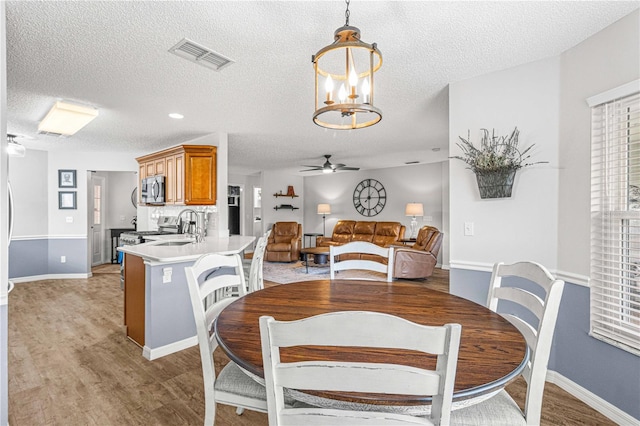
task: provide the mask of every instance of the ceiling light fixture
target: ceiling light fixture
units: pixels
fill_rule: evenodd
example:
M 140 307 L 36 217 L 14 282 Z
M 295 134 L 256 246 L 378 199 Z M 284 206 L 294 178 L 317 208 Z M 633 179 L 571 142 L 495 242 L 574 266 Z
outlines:
M 57 101 L 38 126 L 38 133 L 50 133 L 60 135 L 69 136 L 74 134 L 81 129 L 98 116 L 98 110 L 94 108 L 66 103 L 67 102 Z
M 8 141 L 7 150 L 8 156 L 13 157 L 24 157 L 26 153 L 25 147 L 19 143 L 15 141 L 15 135 L 9 134 L 7 136 Z
M 184 117 L 184 115 L 177 113 L 170 113 L 169 116 L 170 118 L 175 119 L 183 119 Z
M 382 56 L 375 43 L 369 44 L 360 41 L 360 29 L 349 25 L 349 6 L 350 0 L 346 0 L 345 25 L 337 29 L 334 33 L 334 42 L 318 51 L 312 58 L 315 74 L 315 111 L 313 115 L 313 122 L 322 127 L 340 130 L 348 130 L 368 127 L 377 123 L 382 119 L 382 111 L 374 106 L 374 73 L 378 71 L 382 64 Z M 323 84 L 325 97 L 321 98 L 319 85 Z M 336 93 L 334 81 L 339 87 Z

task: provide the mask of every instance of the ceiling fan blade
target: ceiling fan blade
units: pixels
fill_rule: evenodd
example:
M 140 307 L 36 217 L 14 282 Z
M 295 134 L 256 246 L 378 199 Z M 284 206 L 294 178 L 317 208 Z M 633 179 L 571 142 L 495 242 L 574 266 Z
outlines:
M 323 169 L 321 168 L 311 168 L 313 169 L 300 170 L 300 172 L 315 171 L 319 171 Z M 307 167 L 309 166 L 304 166 Z
M 341 168 L 347 166 L 344 164 L 338 163 L 340 164 L 335 164 L 334 163 L 333 168 Z
M 322 166 L 312 165 L 301 165 L 302 167 L 306 167 L 320 169 L 322 168 Z
M 360 170 L 360 168 L 350 167 L 341 167 L 337 169 L 340 170 L 351 170 L 355 171 Z

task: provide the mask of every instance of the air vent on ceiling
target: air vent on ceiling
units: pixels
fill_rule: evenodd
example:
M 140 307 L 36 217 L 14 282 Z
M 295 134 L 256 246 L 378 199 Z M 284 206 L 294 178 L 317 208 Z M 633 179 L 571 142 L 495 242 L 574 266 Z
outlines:
M 206 47 L 192 41 L 186 38 L 184 38 L 168 51 L 181 57 L 201 65 L 212 69 L 218 71 L 235 62 L 234 61 Z

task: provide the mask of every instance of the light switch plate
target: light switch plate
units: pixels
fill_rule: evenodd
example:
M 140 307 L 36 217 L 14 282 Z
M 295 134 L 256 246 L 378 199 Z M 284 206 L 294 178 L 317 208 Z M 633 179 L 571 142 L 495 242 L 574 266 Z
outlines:
M 467 236 L 473 236 L 474 234 L 474 223 L 472 222 L 465 222 L 464 225 L 464 235 Z

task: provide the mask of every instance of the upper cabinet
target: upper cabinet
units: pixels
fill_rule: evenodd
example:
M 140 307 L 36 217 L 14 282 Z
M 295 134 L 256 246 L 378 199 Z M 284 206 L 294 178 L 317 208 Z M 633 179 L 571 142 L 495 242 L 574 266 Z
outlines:
M 142 188 L 142 179 L 156 175 L 165 175 L 165 204 L 184 205 L 216 205 L 216 147 L 205 145 L 181 145 L 135 159 L 139 162 L 140 175 L 139 187 Z

